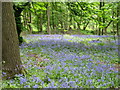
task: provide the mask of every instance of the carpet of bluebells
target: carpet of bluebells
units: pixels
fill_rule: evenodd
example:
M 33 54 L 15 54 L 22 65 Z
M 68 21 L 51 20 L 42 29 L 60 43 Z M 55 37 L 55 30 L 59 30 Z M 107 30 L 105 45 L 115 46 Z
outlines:
M 118 59 L 118 46 L 119 44 L 117 40 L 112 36 L 107 36 L 87 35 L 26 35 L 28 36 L 24 36 L 24 38 L 26 42 L 21 45 L 20 48 L 21 59 L 24 66 L 27 72 L 26 76 L 21 74 L 17 75 L 15 79 L 3 81 L 3 88 L 108 88 L 112 86 L 113 87 L 117 88 L 118 86 L 118 68 L 119 68 L 117 63 Z

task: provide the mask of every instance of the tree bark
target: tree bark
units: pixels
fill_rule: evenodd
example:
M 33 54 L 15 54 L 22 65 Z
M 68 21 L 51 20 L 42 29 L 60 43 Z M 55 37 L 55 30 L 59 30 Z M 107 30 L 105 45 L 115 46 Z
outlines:
M 117 11 L 117 19 L 118 17 L 117 25 L 116 29 L 117 27 L 117 36 L 119 36 L 120 34 L 119 35 L 120 23 L 120 2 L 118 2 Z
M 29 21 L 30 19 L 29 23 L 29 27 L 30 33 L 32 33 L 32 29 L 31 25 L 32 21 L 32 15 L 30 11 L 29 12 Z
M 3 76 L 3 79 L 8 79 L 14 77 L 15 74 L 21 74 L 22 72 L 22 64 L 20 58 L 19 46 L 19 42 L 17 38 L 18 38 L 17 33 L 15 19 L 13 11 L 12 4 L 11 2 L 3 2 L 2 5 L 2 17 L 3 15 L 2 20 L 2 47 L 3 45 L 2 50 L 2 71 L 6 73 L 7 74 Z
M 17 7 L 14 3 L 13 7 L 15 16 L 16 25 L 17 31 L 19 41 L 20 45 L 23 41 L 23 39 L 22 41 L 20 35 L 22 31 L 21 15 L 22 12 L 25 8 L 25 6 L 29 5 L 29 2 L 26 3 L 21 6 L 24 6 L 24 8 L 18 5 Z
M 43 28 L 42 27 L 42 22 L 43 16 L 41 12 L 40 15 L 40 30 L 38 31 L 42 32 Z
M 83 28 L 83 30 L 87 30 L 86 29 L 89 23 L 89 21 L 87 22 L 86 23 Z
M 47 20 L 48 18 L 47 25 L 47 33 L 50 34 L 51 34 L 50 27 L 50 6 L 48 2 L 47 11 Z
M 100 27 L 102 24 L 101 25 L 102 19 L 102 17 L 99 17 L 99 18 L 99 35 L 103 34 L 101 32 L 102 28 Z M 102 1 L 104 0 L 100 0 L 100 3 L 99 10 L 102 10 L 103 2 Z
M 104 25 L 105 22 L 105 17 L 104 19 L 103 15 L 105 15 L 105 13 L 104 9 L 102 9 L 103 13 L 102 18 L 104 20 L 102 21 Z M 102 35 L 107 33 L 107 27 L 106 29 L 102 28 Z M 103 0 L 102 5 L 103 8 L 105 4 L 104 0 Z
M 115 21 L 113 21 L 112 24 L 112 29 L 111 34 L 112 32 L 114 36 L 115 32 Z M 114 18 L 115 15 L 114 8 L 112 12 L 112 17 Z
M 111 20 L 104 29 L 106 31 L 105 35 L 107 32 L 107 28 L 109 27 L 113 20 Z

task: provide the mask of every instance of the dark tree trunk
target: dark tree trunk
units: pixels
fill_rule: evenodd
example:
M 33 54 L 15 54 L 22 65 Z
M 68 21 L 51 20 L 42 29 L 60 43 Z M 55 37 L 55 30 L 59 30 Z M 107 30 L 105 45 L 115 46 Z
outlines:
M 30 33 L 32 33 L 32 29 L 31 25 L 32 21 L 32 15 L 30 10 L 29 13 L 29 27 Z M 28 7 L 31 8 L 31 5 L 30 2 Z
M 32 33 L 32 29 L 31 24 L 32 23 L 31 12 L 29 10 L 29 21 L 30 19 L 29 24 L 29 29 L 30 33 Z
M 104 12 L 105 13 L 104 9 L 102 9 L 103 13 L 102 18 L 104 20 L 102 21 L 104 25 L 105 22 L 105 19 L 103 15 L 105 15 Z M 102 35 L 107 33 L 107 27 L 106 29 L 102 28 Z M 102 2 L 102 8 L 105 4 L 105 2 Z
M 2 71 L 6 73 L 7 74 L 3 76 L 3 79 L 8 79 L 14 77 L 15 74 L 21 74 L 22 72 L 22 64 L 20 58 L 19 45 L 17 33 L 15 19 L 13 12 L 13 10 L 12 3 L 8 2 L 3 2 L 2 5 L 2 47 L 3 45 L 2 50 Z
M 20 7 L 21 6 L 16 6 L 15 3 L 13 6 L 15 17 L 16 24 L 18 37 L 20 45 L 23 41 L 21 41 L 21 39 L 20 35 L 22 31 L 22 27 L 21 18 L 21 14 L 23 10 L 24 10 L 25 6 L 26 6 L 30 3 L 28 2 L 23 5 L 22 6 L 24 6 L 24 8 Z
M 97 34 L 101 35 L 101 26 L 100 28 L 102 20 L 102 19 L 103 18 L 99 17 L 99 33 Z M 99 8 L 101 11 L 102 5 L 102 0 L 100 0 L 100 4 Z
M 89 20 L 86 24 L 85 26 L 84 24 L 83 30 L 87 30 L 86 29 L 89 23 Z
M 117 16 L 118 20 L 117 25 L 117 36 L 119 36 L 120 34 L 119 35 L 120 23 L 120 2 L 118 2 L 117 11 Z
M 81 30 L 80 25 L 80 24 L 81 23 L 77 22 L 78 29 Z
M 14 5 L 15 14 L 14 12 L 15 16 L 15 19 L 17 28 L 18 38 L 19 38 L 22 31 L 22 27 L 21 18 L 21 13 L 23 10 L 23 9 Z
M 104 29 L 107 33 L 107 28 L 109 27 L 113 20 L 111 20 Z

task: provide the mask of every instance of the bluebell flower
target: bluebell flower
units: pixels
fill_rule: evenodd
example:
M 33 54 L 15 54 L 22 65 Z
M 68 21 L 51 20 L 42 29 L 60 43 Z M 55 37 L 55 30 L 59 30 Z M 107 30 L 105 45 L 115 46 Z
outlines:
M 65 82 L 61 84 L 61 88 L 67 88 L 69 86 L 67 82 Z
M 93 80 L 92 79 L 88 79 L 87 82 L 88 83 L 92 83 Z
M 80 59 L 86 59 L 91 57 L 88 55 L 83 55 L 83 57 L 82 55 Z
M 24 75 L 22 74 L 17 74 L 14 76 L 21 77 Z
M 62 67 L 58 66 L 57 70 L 60 70 L 61 68 Z
M 6 72 L 2 72 L 3 75 L 6 75 Z
M 72 87 L 75 87 L 76 85 L 75 81 L 69 81 L 69 85 Z
M 94 86 L 90 86 L 90 88 L 94 88 Z
M 29 87 L 31 86 L 28 85 L 24 86 L 24 88 L 31 88 Z
M 20 77 L 20 84 L 22 84 L 28 81 L 27 80 L 27 79 L 22 77 Z
M 10 83 L 13 83 L 15 81 L 11 80 L 10 79 Z
M 97 81 L 100 82 L 102 80 L 98 79 Z
M 33 88 L 38 88 L 39 86 L 38 85 L 34 85 Z

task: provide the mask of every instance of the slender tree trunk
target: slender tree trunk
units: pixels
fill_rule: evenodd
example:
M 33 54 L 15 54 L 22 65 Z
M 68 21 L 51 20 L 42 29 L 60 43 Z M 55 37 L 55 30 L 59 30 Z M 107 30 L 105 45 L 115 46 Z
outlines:
M 108 27 L 109 27 L 113 20 L 111 20 L 104 29 L 106 32 Z
M 72 18 L 69 14 L 70 19 L 69 20 L 69 32 L 72 28 L 71 29 L 72 22 Z
M 101 35 L 101 26 L 100 28 L 102 20 L 102 19 L 103 18 L 99 17 L 99 33 L 97 34 Z M 99 8 L 101 11 L 102 5 L 102 0 L 100 0 L 100 4 Z
M 78 29 L 81 30 L 80 24 L 81 23 L 77 22 Z
M 31 16 L 31 12 L 29 10 L 28 14 L 28 18 L 27 25 L 29 32 L 30 33 L 32 33 L 31 20 L 32 22 L 31 18 L 32 20 Z
M 87 30 L 86 29 L 89 23 L 89 20 L 86 24 L 85 26 L 84 24 L 83 30 Z
M 48 19 L 47 24 L 47 33 L 50 34 L 51 34 L 50 27 L 50 4 L 48 2 L 47 11 L 47 21 Z
M 26 27 L 26 13 L 27 12 L 23 11 L 23 19 L 24 23 L 23 21 L 23 27 Z
M 52 2 L 52 22 L 53 32 L 55 28 L 54 17 L 54 10 L 53 12 L 54 8 L 54 2 Z
M 42 26 L 42 13 L 40 13 L 40 29 L 39 27 L 40 31 L 41 33 L 43 29 Z
M 27 22 L 26 20 L 27 24 L 27 30 L 30 31 L 29 28 L 29 12 L 27 12 Z
M 96 27 L 96 35 L 100 34 L 99 33 L 98 30 L 98 25 L 97 21 L 95 25 Z
M 117 36 L 119 36 L 120 34 L 119 35 L 120 23 L 120 2 L 118 2 L 117 11 L 117 19 L 118 17 L 117 28 L 116 26 L 117 30 Z
M 3 34 L 2 41 L 2 47 L 3 45 L 2 50 L 2 71 L 6 73 L 3 77 L 3 79 L 8 79 L 14 77 L 15 74 L 21 74 L 22 72 L 22 66 L 21 66 L 22 64 L 20 58 L 19 45 L 17 33 L 15 19 L 13 12 L 12 3 L 10 2 L 3 2 L 2 5 L 2 25 L 3 23 L 2 28 L 2 36 Z
M 112 24 L 112 31 L 110 31 L 114 33 L 112 34 L 115 34 L 115 21 L 113 21 Z M 112 14 L 113 19 L 114 18 L 114 14 L 115 14 L 113 9 Z
M 31 25 L 32 21 L 32 15 L 30 10 L 29 13 L 29 27 L 30 33 L 32 33 L 32 29 Z M 31 4 L 29 4 L 29 8 L 31 8 Z
M 105 18 L 104 17 L 105 13 L 104 15 L 105 12 L 103 8 L 102 10 L 103 11 L 102 20 L 103 25 L 105 22 Z M 102 28 L 102 35 L 107 33 L 107 27 L 106 29 Z M 104 0 L 103 0 L 102 5 L 102 7 L 105 5 Z

